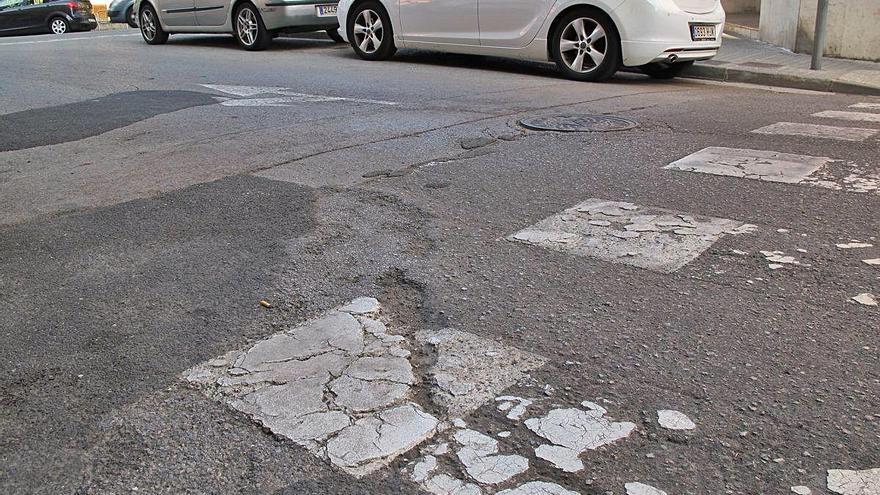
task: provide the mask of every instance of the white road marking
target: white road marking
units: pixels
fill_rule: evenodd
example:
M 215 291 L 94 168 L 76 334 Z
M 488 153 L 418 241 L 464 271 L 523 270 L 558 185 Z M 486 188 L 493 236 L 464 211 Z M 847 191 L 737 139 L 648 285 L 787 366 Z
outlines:
M 661 490 L 654 487 L 653 486 L 638 482 L 625 483 L 626 495 L 667 495 L 667 492 Z
M 832 160 L 827 157 L 818 157 L 748 149 L 738 149 L 719 147 L 709 147 L 669 164 L 663 168 L 717 175 L 737 177 L 796 184 L 802 181 Z
M 860 102 L 862 103 L 858 103 L 851 105 L 850 104 L 850 108 L 865 109 L 876 109 L 880 110 L 880 103 L 870 103 Z
M 830 111 L 824 111 L 813 114 L 816 117 L 836 119 L 840 120 L 861 121 L 875 123 L 880 123 L 880 114 L 875 113 L 853 112 L 828 110 Z
M 268 107 L 290 106 L 299 103 L 322 102 L 346 102 L 385 105 L 397 105 L 397 103 L 389 101 L 313 94 L 296 92 L 289 88 L 279 87 L 239 86 L 229 85 L 201 84 L 206 88 L 243 98 L 241 99 L 230 99 L 220 103 L 224 106 L 245 106 Z M 265 95 L 261 98 L 252 98 L 259 95 Z
M 840 140 L 857 142 L 866 140 L 876 135 L 880 130 L 872 129 L 843 127 L 820 125 L 802 123 L 780 122 L 750 131 L 753 133 L 775 135 L 787 135 Z
M 862 305 L 869 306 L 878 306 L 878 300 L 876 296 L 870 293 L 862 293 L 855 296 L 851 299 Z M 877 479 L 880 480 L 880 478 Z M 880 486 L 877 487 L 880 488 Z
M 133 33 L 131 34 L 107 35 L 84 37 L 63 37 L 55 39 L 43 40 L 16 41 L 10 42 L 4 42 L 0 43 L 0 46 L 5 46 L 29 44 L 53 43 L 73 41 L 91 40 L 107 38 L 112 38 L 136 36 L 142 36 L 138 33 Z
M 725 234 L 749 233 L 756 227 L 733 220 L 710 217 L 700 217 L 664 209 L 593 198 L 545 219 L 508 237 L 510 240 L 554 250 L 669 273 L 679 269 L 697 257 Z
M 843 495 L 872 495 L 880 493 L 880 468 L 873 468 L 875 469 L 853 470 L 830 469 L 827 473 L 827 485 L 829 490 L 835 493 Z
M 665 429 L 676 430 L 692 430 L 696 428 L 696 424 L 686 415 L 680 411 L 672 410 L 658 410 L 657 412 L 659 425 Z

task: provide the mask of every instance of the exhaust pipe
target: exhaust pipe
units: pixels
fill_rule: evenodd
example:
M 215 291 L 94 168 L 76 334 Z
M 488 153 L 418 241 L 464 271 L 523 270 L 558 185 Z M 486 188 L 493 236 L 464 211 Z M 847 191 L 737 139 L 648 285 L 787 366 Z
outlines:
M 678 58 L 678 55 L 674 54 L 670 54 L 667 59 L 667 63 L 669 63 L 671 64 L 676 62 Z

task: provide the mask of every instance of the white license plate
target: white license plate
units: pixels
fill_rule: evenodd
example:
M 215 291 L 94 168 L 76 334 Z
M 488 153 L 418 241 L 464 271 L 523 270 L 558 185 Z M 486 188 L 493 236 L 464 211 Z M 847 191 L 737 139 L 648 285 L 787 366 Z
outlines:
M 692 25 L 691 28 L 692 36 L 692 40 L 695 41 L 716 40 L 716 25 Z
M 336 17 L 337 13 L 337 5 L 317 5 L 316 8 L 318 17 Z

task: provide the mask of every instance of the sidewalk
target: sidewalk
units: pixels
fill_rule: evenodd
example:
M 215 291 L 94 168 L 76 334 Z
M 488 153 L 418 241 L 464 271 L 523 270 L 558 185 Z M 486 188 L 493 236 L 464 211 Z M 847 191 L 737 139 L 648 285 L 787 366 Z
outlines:
M 823 71 L 814 71 L 809 69 L 811 59 L 810 55 L 794 53 L 779 47 L 762 42 L 741 38 L 735 38 L 725 35 L 722 47 L 717 57 L 709 61 L 699 62 L 682 75 L 688 77 L 823 91 L 876 95 L 880 95 L 880 63 L 830 58 L 823 58 Z

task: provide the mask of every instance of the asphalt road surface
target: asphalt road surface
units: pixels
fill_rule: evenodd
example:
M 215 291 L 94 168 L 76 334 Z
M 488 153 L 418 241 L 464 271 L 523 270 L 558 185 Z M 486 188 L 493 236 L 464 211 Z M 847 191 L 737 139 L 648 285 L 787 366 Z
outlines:
M 880 99 L 622 75 L 606 84 L 583 84 L 560 79 L 550 65 L 402 50 L 392 61 L 369 63 L 355 58 L 350 48 L 319 37 L 278 40 L 267 52 L 241 52 L 229 36 L 173 36 L 166 46 L 147 47 L 134 30 L 0 39 L 0 493 L 599 494 L 740 494 L 831 493 L 880 494 L 880 449 L 880 162 Z M 586 114 L 627 118 L 638 126 L 618 132 L 541 132 L 518 124 L 524 118 Z M 356 323 L 344 346 L 331 336 L 350 328 L 325 324 L 316 342 L 328 347 L 304 357 L 303 322 L 329 313 Z M 296 414 L 317 392 L 316 412 L 345 422 L 334 429 Z M 360 296 L 378 300 L 364 314 L 333 311 Z M 301 363 L 317 368 L 306 380 L 274 369 Z M 323 355 L 365 364 L 346 368 L 313 364 Z M 288 348 L 275 348 L 280 330 L 293 332 Z M 395 423 L 391 407 L 416 412 Z M 256 360 L 261 348 L 287 357 Z M 362 388 L 341 390 L 341 376 Z

